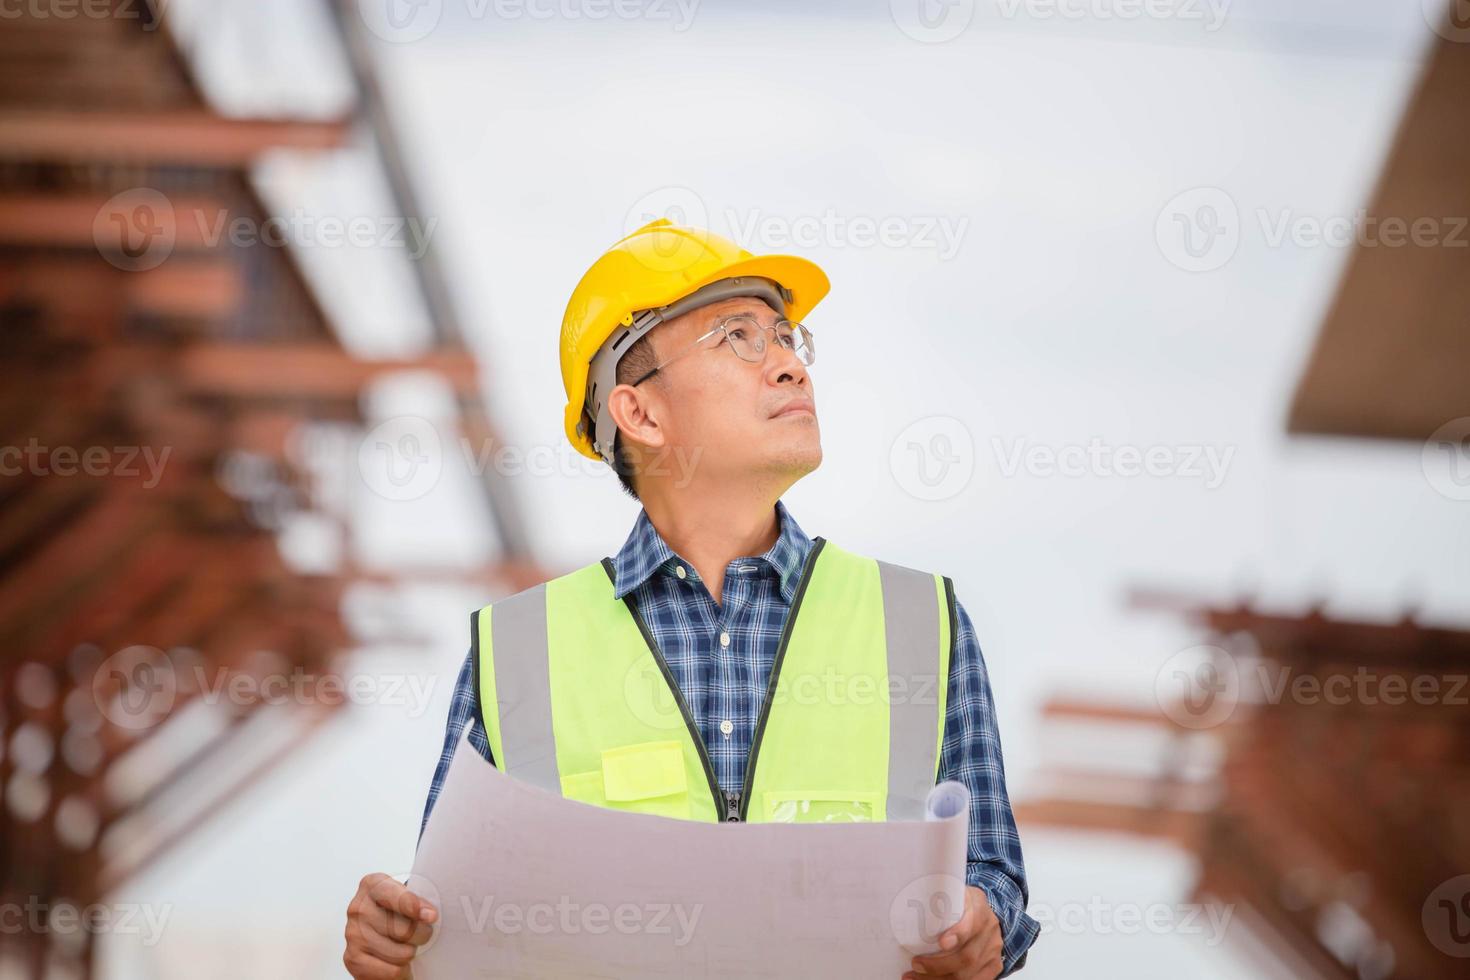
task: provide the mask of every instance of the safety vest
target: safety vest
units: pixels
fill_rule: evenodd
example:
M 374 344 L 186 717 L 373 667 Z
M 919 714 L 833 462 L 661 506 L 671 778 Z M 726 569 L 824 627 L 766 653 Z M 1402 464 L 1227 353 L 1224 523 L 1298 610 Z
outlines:
M 614 566 L 607 558 L 484 607 L 471 616 L 479 701 L 495 764 L 503 771 L 568 798 L 614 809 L 695 820 L 819 822 L 921 819 L 925 799 L 937 776 L 955 620 L 953 584 L 949 578 L 855 555 L 819 537 L 813 539 L 779 642 L 739 793 L 723 792 L 694 719 L 645 621 L 627 596 L 620 602 L 614 596 Z

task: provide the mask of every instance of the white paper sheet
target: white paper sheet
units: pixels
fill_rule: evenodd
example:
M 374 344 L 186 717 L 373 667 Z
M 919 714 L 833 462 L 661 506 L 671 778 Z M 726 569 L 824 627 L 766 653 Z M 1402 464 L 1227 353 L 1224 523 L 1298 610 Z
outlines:
M 415 980 L 464 980 L 468 978 L 680 978 L 901 977 L 915 954 L 935 951 L 938 933 L 959 919 L 963 907 L 969 793 L 960 782 L 943 782 L 929 794 L 929 816 L 922 822 L 799 824 L 708 823 L 618 812 L 562 798 L 499 772 L 462 739 L 419 846 L 409 888 L 437 905 L 441 914 L 433 937 L 414 960 Z

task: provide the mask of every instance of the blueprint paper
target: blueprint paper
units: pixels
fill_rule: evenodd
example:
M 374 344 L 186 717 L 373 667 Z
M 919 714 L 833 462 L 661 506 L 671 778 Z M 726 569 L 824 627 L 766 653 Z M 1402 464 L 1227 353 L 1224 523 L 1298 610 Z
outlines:
M 925 821 L 869 823 L 710 823 L 620 812 L 563 798 L 499 772 L 461 739 L 420 844 L 408 886 L 440 909 L 433 936 L 413 962 L 415 980 L 466 980 L 470 978 L 677 978 L 902 977 L 913 955 L 936 951 L 938 934 L 958 920 L 963 910 L 969 794 L 960 782 L 943 782 L 930 793 Z

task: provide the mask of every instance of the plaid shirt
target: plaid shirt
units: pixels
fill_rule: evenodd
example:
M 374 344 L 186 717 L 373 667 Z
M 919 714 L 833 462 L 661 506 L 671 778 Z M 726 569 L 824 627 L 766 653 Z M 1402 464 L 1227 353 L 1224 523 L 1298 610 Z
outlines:
M 643 510 L 614 561 L 616 597 L 631 593 L 684 696 L 708 750 L 720 786 L 730 792 L 741 789 L 747 755 L 783 625 L 812 542 L 778 500 L 780 532 L 774 545 L 761 556 L 736 559 L 726 566 L 722 605 L 715 604 L 694 567 L 671 550 Z M 1021 967 L 1040 925 L 1025 912 L 1028 894 L 1021 847 L 1006 790 L 1001 745 L 988 677 L 973 623 L 956 600 L 957 624 L 938 779 L 963 781 L 971 795 L 966 883 L 983 889 L 1002 926 L 1004 976 Z M 473 680 L 473 664 L 467 656 L 453 694 L 443 749 L 428 795 L 420 833 L 440 792 L 454 749 L 468 725 L 470 743 L 488 761 L 493 762 Z M 729 634 L 729 646 L 718 643 L 722 633 Z

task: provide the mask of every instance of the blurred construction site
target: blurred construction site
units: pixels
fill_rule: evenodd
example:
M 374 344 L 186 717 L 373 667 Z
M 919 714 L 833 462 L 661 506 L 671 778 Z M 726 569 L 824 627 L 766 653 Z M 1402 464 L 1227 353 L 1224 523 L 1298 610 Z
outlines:
M 1041 937 L 1025 969 L 1032 975 L 1381 978 L 1470 976 L 1470 68 L 1470 24 L 1452 3 L 1153 4 L 1177 17 L 1045 17 L 1024 3 L 729 4 L 623 5 L 639 15 L 591 17 L 588 4 L 361 3 L 351 0 L 0 1 L 0 453 L 0 978 L 342 976 L 340 919 L 358 874 L 407 869 L 471 610 L 616 550 L 638 509 L 562 441 L 554 342 L 564 298 L 596 249 L 651 217 L 673 212 L 825 261 L 835 273 L 817 387 L 829 429 L 824 466 L 787 499 L 806 530 L 950 574 L 975 616 L 996 696 Z M 947 484 L 905 467 L 909 446 L 968 469 Z M 908 219 L 892 243 L 863 244 L 854 219 Z M 1215 31 L 1182 15 L 1193 6 L 1222 15 Z M 1194 453 L 1218 468 L 1192 479 Z M 958 236 L 931 248 L 933 224 Z

